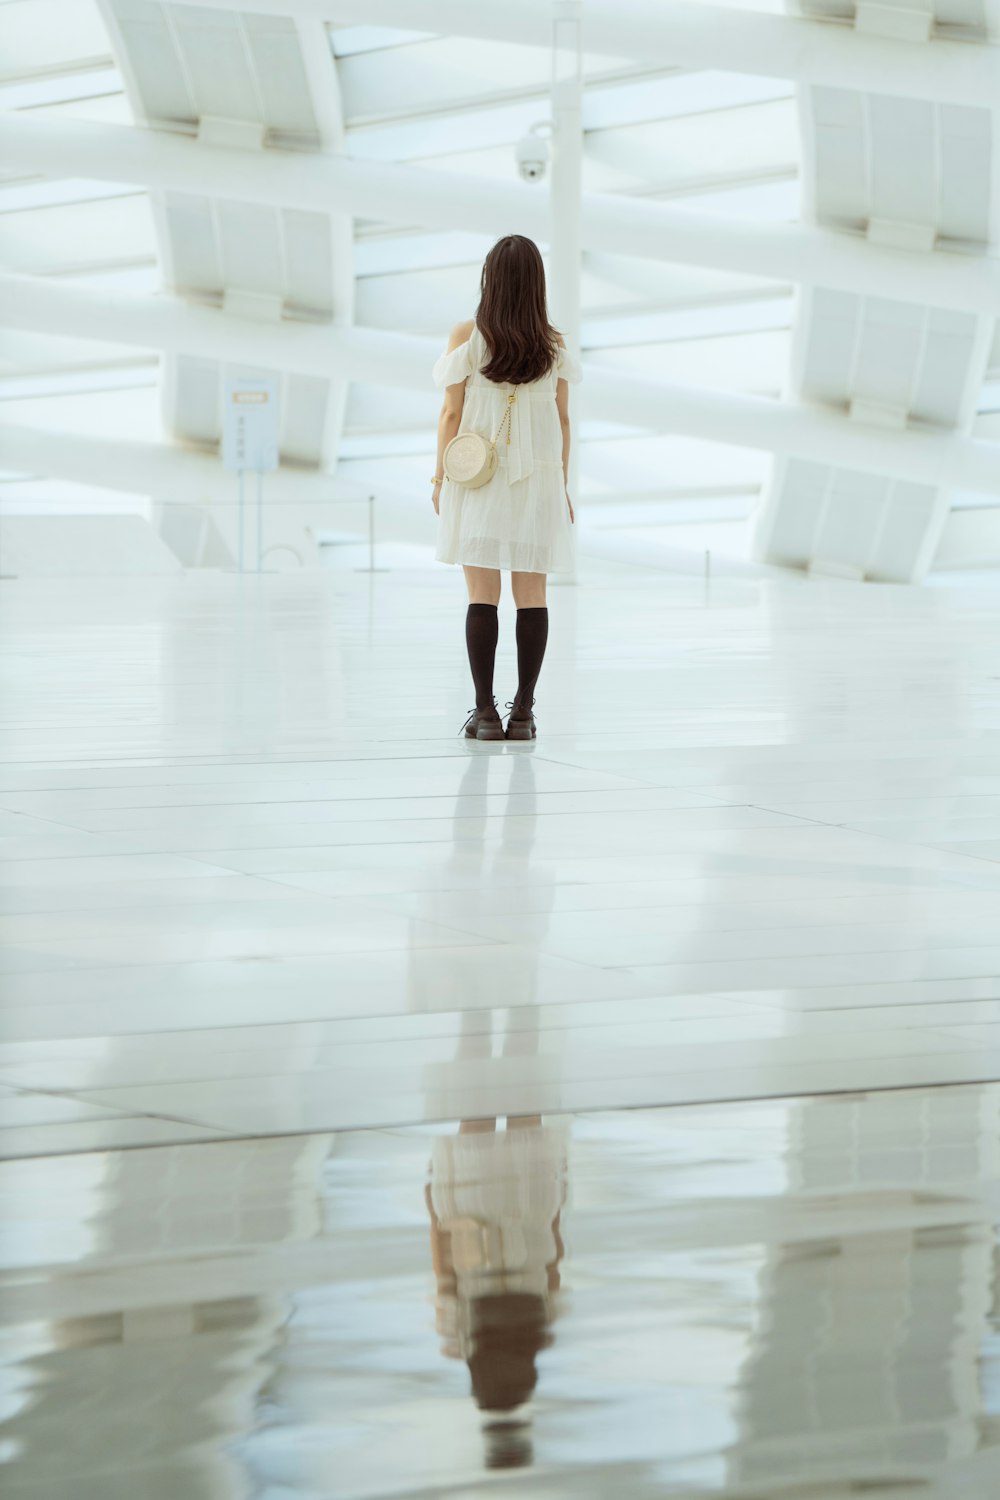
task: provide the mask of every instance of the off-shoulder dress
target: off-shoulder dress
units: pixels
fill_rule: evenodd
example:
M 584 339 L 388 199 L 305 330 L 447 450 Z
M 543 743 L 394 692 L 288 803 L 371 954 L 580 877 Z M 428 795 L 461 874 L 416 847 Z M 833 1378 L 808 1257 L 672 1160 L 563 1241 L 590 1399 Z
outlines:
M 441 489 L 439 534 L 436 556 L 439 561 L 504 570 L 545 573 L 571 571 L 573 562 L 570 524 L 562 465 L 562 433 L 555 398 L 558 379 L 577 383 L 583 374 L 578 360 L 563 347 L 551 371 L 540 380 L 524 385 L 498 384 L 486 379 L 481 368 L 489 359 L 483 336 L 475 324 L 469 339 L 437 360 L 432 374 L 438 388 L 465 381 L 466 389 L 460 431 L 476 431 L 491 440 L 503 419 L 509 392 L 516 390 L 508 445 L 505 432 L 498 444 L 498 468 L 493 478 L 481 488 L 469 489 L 445 479 Z

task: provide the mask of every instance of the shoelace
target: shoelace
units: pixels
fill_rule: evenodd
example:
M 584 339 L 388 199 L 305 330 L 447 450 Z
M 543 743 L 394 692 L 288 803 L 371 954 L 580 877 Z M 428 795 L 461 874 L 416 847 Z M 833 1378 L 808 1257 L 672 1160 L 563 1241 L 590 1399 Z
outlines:
M 530 718 L 536 701 L 533 697 L 530 704 L 525 710 L 525 705 L 521 705 L 522 710 L 526 718 Z M 508 719 L 512 717 L 512 713 L 516 705 L 514 701 L 508 701 L 504 706 L 511 711 L 508 715 Z
M 469 713 L 467 718 L 458 732 L 459 736 L 464 735 L 465 731 L 474 720 L 479 709 L 474 707 Z M 493 704 L 494 709 L 498 708 L 494 697 Z M 509 707 L 512 705 L 506 705 Z

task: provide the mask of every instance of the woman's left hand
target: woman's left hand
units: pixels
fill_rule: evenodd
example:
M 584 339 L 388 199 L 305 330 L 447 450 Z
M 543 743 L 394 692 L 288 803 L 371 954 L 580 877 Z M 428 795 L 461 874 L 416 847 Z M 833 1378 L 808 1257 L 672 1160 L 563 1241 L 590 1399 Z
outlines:
M 432 503 L 436 514 L 440 515 L 440 501 L 441 485 L 439 483 L 434 485 L 432 492 Z

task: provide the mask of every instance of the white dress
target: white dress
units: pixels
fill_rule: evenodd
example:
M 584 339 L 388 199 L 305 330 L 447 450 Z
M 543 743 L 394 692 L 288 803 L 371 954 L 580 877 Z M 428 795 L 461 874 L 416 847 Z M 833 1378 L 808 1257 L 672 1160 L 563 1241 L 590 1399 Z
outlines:
M 558 379 L 578 382 L 582 375 L 580 363 L 562 347 L 551 371 L 540 380 L 519 386 L 488 381 L 480 371 L 489 358 L 483 335 L 474 324 L 470 339 L 437 360 L 432 373 L 439 388 L 465 381 L 466 387 L 460 432 L 475 431 L 492 440 L 505 413 L 508 393 L 516 388 L 508 445 L 505 432 L 497 444 L 498 468 L 493 478 L 481 488 L 469 489 L 445 479 L 441 489 L 439 538 L 436 556 L 439 561 L 505 570 L 544 573 L 572 571 L 573 561 L 571 531 L 562 465 L 562 431 L 555 400 Z

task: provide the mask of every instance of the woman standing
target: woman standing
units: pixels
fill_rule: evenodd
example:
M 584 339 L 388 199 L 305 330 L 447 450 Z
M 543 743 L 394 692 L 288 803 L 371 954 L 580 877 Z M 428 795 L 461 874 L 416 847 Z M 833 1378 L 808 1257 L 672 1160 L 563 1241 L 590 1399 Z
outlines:
M 497 242 L 486 257 L 482 272 L 480 301 L 474 321 L 458 324 L 432 373 L 445 394 L 439 425 L 432 504 L 441 518 L 437 560 L 464 565 L 469 597 L 466 639 L 477 704 L 464 729 L 468 738 L 502 740 L 505 732 L 494 699 L 493 679 L 502 571 L 509 571 L 517 613 L 518 685 L 505 733 L 508 739 L 529 740 L 535 738 L 534 693 L 547 642 L 546 574 L 572 569 L 570 528 L 575 517 L 567 489 L 570 437 L 567 382 L 581 379 L 581 369 L 548 319 L 543 261 L 533 240 L 512 234 Z M 478 433 L 496 448 L 497 464 L 493 477 L 476 489 L 445 477 L 445 450 L 452 439 L 464 432 Z

